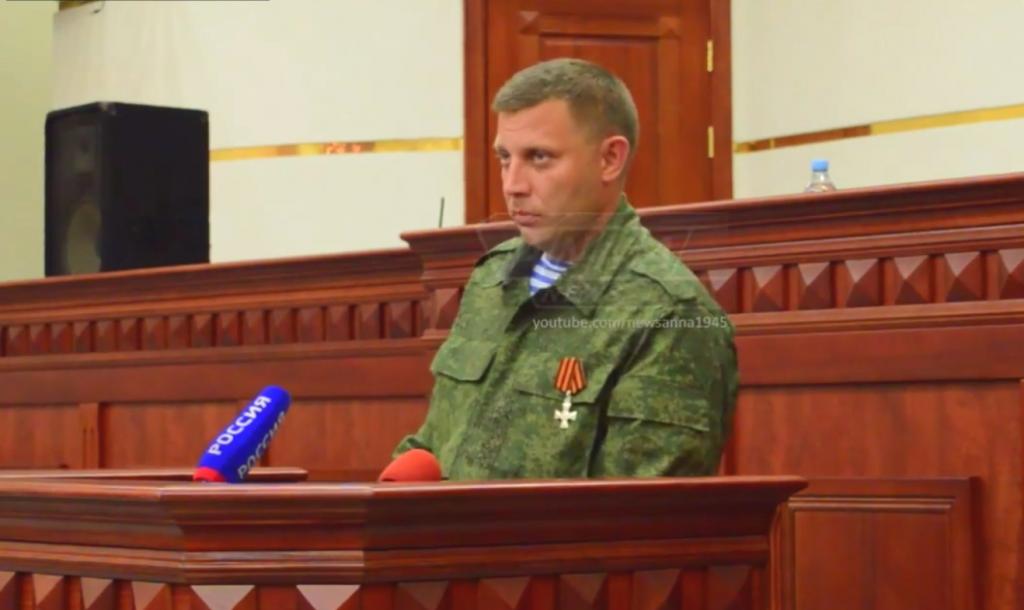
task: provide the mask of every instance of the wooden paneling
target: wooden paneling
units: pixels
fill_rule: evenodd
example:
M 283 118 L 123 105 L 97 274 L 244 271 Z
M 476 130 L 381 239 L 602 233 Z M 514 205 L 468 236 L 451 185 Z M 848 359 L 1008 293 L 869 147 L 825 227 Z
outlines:
M 203 486 L 191 482 L 63 479 L 0 478 L 0 570 L 34 570 L 46 556 L 84 573 L 122 579 L 215 584 L 219 582 L 338 583 L 400 579 L 428 581 L 553 573 L 552 567 L 576 574 L 730 566 L 760 569 L 767 567 L 771 523 L 780 503 L 807 484 L 798 477 L 743 477 L 647 480 L 446 482 L 396 485 L 261 482 L 253 485 Z M 133 527 L 124 528 L 125 511 L 130 510 Z M 715 575 L 734 583 L 726 571 Z
M 884 382 L 903 383 L 940 380 L 1014 380 L 1024 376 L 1024 303 L 1016 302 L 993 307 L 979 307 L 971 314 L 962 307 L 935 306 L 932 312 L 922 311 L 923 307 L 909 307 L 898 316 L 857 315 L 867 310 L 823 311 L 820 315 L 794 314 L 787 320 L 768 320 L 761 314 L 745 314 L 732 316 L 742 334 L 736 339 L 742 357 L 739 367 L 746 387 L 765 385 L 786 386 L 806 384 Z
M 423 329 L 421 299 L 388 299 L 380 302 L 279 307 L 262 310 L 198 312 L 193 314 L 149 315 L 142 318 L 131 318 L 44 322 L 26 325 L 10 324 L 4 327 L 7 340 L 4 353 L 7 357 L 72 353 L 152 351 L 187 348 L 234 347 L 245 345 L 316 343 L 361 339 L 406 338 L 419 336 Z M 357 325 L 352 333 L 350 309 L 355 312 Z M 57 312 L 38 312 L 32 317 L 41 318 Z
M 1019 544 L 1006 544 L 1024 535 L 1022 517 L 1022 460 L 1006 458 L 1024 454 L 1022 395 L 1018 381 L 990 382 L 831 385 L 748 388 L 742 393 L 735 422 L 734 472 L 746 475 L 796 471 L 809 478 L 862 476 L 893 479 L 924 477 L 979 477 L 977 538 L 980 565 L 986 565 L 986 577 L 977 585 L 987 608 L 1015 607 L 1018 593 L 1012 584 L 1018 577 L 1023 554 Z M 841 585 L 853 588 L 868 574 L 852 574 L 841 557 L 856 557 L 859 563 L 870 559 L 857 549 L 893 529 L 907 528 L 907 535 L 922 536 L 918 546 L 930 543 L 928 532 L 945 526 L 941 516 L 932 521 L 923 518 L 912 526 L 887 513 L 883 518 L 856 514 L 842 519 L 830 514 L 810 517 L 808 531 L 822 532 L 824 528 L 861 528 L 866 534 L 841 537 L 837 533 L 827 539 L 837 543 L 827 562 L 824 546 L 814 551 L 818 569 L 830 572 L 836 581 L 805 580 L 804 595 L 821 603 L 798 607 L 821 608 L 822 601 Z M 935 569 L 907 557 L 901 570 Z M 946 595 L 944 604 L 929 608 L 972 608 Z M 895 586 L 900 580 L 896 577 L 879 582 L 876 590 Z M 918 590 L 905 588 L 879 594 L 897 596 Z M 902 607 L 878 601 L 863 607 L 892 608 Z M 931 580 L 906 580 L 907 586 Z M 885 561 L 898 561 L 893 550 Z M 865 597 L 849 597 L 851 605 Z
M 877 256 L 861 258 L 850 252 L 844 253 L 851 258 L 822 260 L 822 253 L 796 254 L 782 265 L 758 265 L 717 268 L 685 252 L 681 254 L 704 279 L 710 291 L 729 313 L 740 313 L 789 310 L 810 310 L 855 307 L 992 300 L 1002 299 L 1010 282 L 996 271 L 985 272 L 984 259 L 990 255 L 1001 261 L 1005 251 L 1001 250 L 990 253 L 983 250 L 946 254 L 933 254 L 923 244 L 919 251 L 908 256 Z M 738 285 L 734 282 L 740 278 L 744 281 Z
M 354 306 L 353 330 L 355 338 L 363 340 L 372 340 L 384 338 L 384 323 L 382 315 L 382 304 L 378 303 L 361 303 Z
M 607 481 L 576 481 L 334 485 L 262 482 L 253 485 L 213 486 L 163 480 L 45 478 L 0 478 L 0 610 L 111 608 L 225 609 L 340 608 L 476 608 L 765 610 L 768 606 L 769 531 L 778 506 L 806 483 L 797 477 Z
M 842 308 L 872 309 L 887 305 L 956 303 L 1014 299 L 1024 296 L 1024 176 L 1006 176 L 843 191 L 816 196 L 800 195 L 641 210 L 642 221 L 661 240 L 676 252 L 697 274 L 728 313 L 824 310 Z M 453 316 L 442 309 L 468 275 L 474 260 L 493 245 L 515 234 L 512 223 L 493 223 L 489 225 L 402 234 L 421 258 L 424 272 L 422 278 L 435 301 L 428 304 L 427 330 L 445 330 Z
M 0 471 L 0 480 L 26 480 L 50 480 L 54 479 L 88 481 L 99 480 L 140 481 L 154 482 L 159 481 L 170 481 L 185 482 L 193 480 L 194 466 L 183 468 L 146 468 L 124 469 L 100 468 L 45 470 L 37 469 L 17 470 L 5 469 Z M 258 466 L 251 470 L 247 478 L 247 482 L 260 483 L 278 482 L 283 483 L 294 483 L 308 480 L 308 472 L 298 468 L 270 468 Z
M 1018 607 L 1024 601 L 1016 584 L 1022 577 L 1024 413 L 1020 384 L 1024 371 L 1024 174 L 934 183 L 641 210 L 642 221 L 693 268 L 735 323 L 743 388 L 724 473 L 791 473 L 820 477 L 977 477 L 978 608 Z M 498 224 L 405 234 L 410 250 L 285 261 L 118 273 L 0 286 L 0 431 L 0 467 L 193 465 L 207 440 L 262 386 L 273 383 L 289 388 L 297 402 L 266 462 L 308 468 L 313 478 L 369 479 L 384 462 L 396 440 L 419 425 L 431 386 L 429 361 L 454 319 L 466 280 L 478 255 L 512 234 L 511 224 Z M 722 591 L 764 589 L 764 579 L 717 571 L 700 581 L 702 589 L 680 588 L 684 600 L 712 600 Z M 838 582 L 847 559 L 836 554 L 813 563 L 824 575 L 808 580 L 802 594 L 810 600 Z M 839 527 L 929 532 L 930 524 L 887 514 L 878 521 L 842 522 Z M 558 582 L 539 579 L 544 595 L 556 595 Z M 831 516 L 814 514 L 808 524 L 827 528 Z M 876 600 L 899 600 L 906 590 L 891 589 Z M 566 28 L 604 27 L 600 22 L 560 24 Z M 893 549 L 885 561 L 902 561 Z M 515 585 L 500 590 L 515 598 Z
M 79 404 L 79 413 L 82 443 L 82 458 L 81 469 L 99 469 L 102 465 L 103 452 L 101 441 L 103 437 L 103 425 L 101 420 L 102 406 L 98 403 L 93 402 Z
M 978 600 L 974 607 L 956 597 L 938 597 L 937 587 L 920 594 L 923 607 L 1018 608 L 1024 601 L 1018 584 L 1024 576 L 1022 501 L 1024 410 L 1019 386 L 1024 371 L 1024 175 L 1018 175 L 844 191 L 819 196 L 799 195 L 640 210 L 643 223 L 689 265 L 732 318 L 737 330 L 742 392 L 723 473 L 794 473 L 806 476 L 869 476 L 887 480 L 908 477 L 979 477 L 977 526 L 970 531 L 977 544 L 976 579 L 965 585 Z M 827 555 L 828 536 L 820 534 L 822 549 L 813 559 L 814 576 L 803 581 L 802 600 L 830 599 L 832 607 L 897 607 L 939 572 L 935 556 L 917 566 L 896 547 L 882 556 L 906 578 L 876 579 L 873 589 L 858 590 L 864 580 L 843 580 L 850 561 L 865 562 L 865 550 L 852 535 Z M 511 235 L 513 226 L 502 224 L 403 235 L 422 257 L 426 289 L 444 303 L 457 293 L 460 264 L 465 277 L 484 245 Z M 928 539 L 935 523 L 890 514 L 860 522 L 874 538 L 902 528 Z M 429 336 L 443 336 L 453 317 L 437 313 L 428 320 Z M 855 525 L 815 515 L 836 532 Z M 835 588 L 844 583 L 851 588 L 846 597 Z
M 862 479 L 816 479 L 799 495 L 791 498 L 781 516 L 781 554 L 788 559 L 777 564 L 781 567 L 778 608 L 814 610 L 839 606 L 885 610 L 897 610 L 905 608 L 954 609 L 976 608 L 979 600 L 975 594 L 975 563 L 974 516 L 972 512 L 972 483 L 970 479 L 892 480 Z M 835 569 L 836 558 L 843 558 L 843 569 Z
M 77 404 L 47 404 L 23 405 L 6 403 L 0 407 L 0 465 L 9 468 L 83 468 L 83 439 Z
M 623 610 L 750 610 L 767 608 L 752 596 L 757 571 L 745 568 L 741 587 L 715 588 L 723 582 L 715 577 L 722 568 L 700 571 L 666 570 L 587 574 L 565 574 L 558 577 L 539 576 L 441 581 L 415 581 L 380 584 L 234 585 L 187 585 L 67 576 L 9 573 L 9 594 L 0 597 L 0 610 L 206 610 L 505 610 L 597 610 L 607 608 Z
M 235 311 L 223 311 L 217 313 L 215 317 L 214 340 L 214 344 L 220 347 L 232 347 L 241 345 L 241 321 L 239 312 Z
M 1024 298 L 1024 248 L 1005 248 L 994 251 L 988 251 L 987 256 L 986 278 L 988 291 L 986 296 L 990 299 L 1005 299 Z
M 644 207 L 666 202 L 691 202 L 731 196 L 731 134 L 728 8 L 713 9 L 709 0 L 687 0 L 680 2 L 595 2 L 591 0 L 519 0 L 513 1 L 465 0 L 467 34 L 465 49 L 466 118 L 467 222 L 483 222 L 507 217 L 500 187 L 500 174 L 490 152 L 495 133 L 495 119 L 488 107 L 498 89 L 515 71 L 548 58 L 575 57 L 596 62 L 622 78 L 634 97 L 640 120 L 640 142 L 626 188 L 635 206 Z M 714 38 L 719 50 L 711 72 L 707 69 L 707 43 Z M 708 127 L 715 124 L 714 158 L 708 158 Z
M 738 473 L 757 474 L 799 469 L 810 477 L 871 476 L 877 477 L 958 476 L 984 475 L 986 479 L 1016 476 L 1020 462 L 1008 463 L 999 456 L 1018 455 L 1023 449 L 1021 435 L 1021 398 L 1017 382 L 957 383 L 871 384 L 749 388 L 744 390 L 738 406 L 735 433 L 740 442 L 736 465 Z M 1019 517 L 994 512 L 993 517 L 999 516 L 1003 528 L 1013 528 Z M 1022 502 L 1012 494 L 1005 499 L 1019 506 Z
M 240 400 L 251 398 L 255 392 L 269 384 L 282 385 L 298 397 L 333 397 L 426 396 L 432 384 L 428 367 L 431 353 L 438 341 L 406 340 L 387 342 L 352 342 L 339 346 L 312 346 L 295 349 L 291 346 L 269 346 L 263 349 L 244 348 L 231 352 L 214 349 L 190 352 L 141 353 L 131 358 L 124 354 L 90 354 L 69 362 L 50 358 L 26 362 L 11 361 L 0 364 L 0 384 L 6 384 L 4 402 L 42 404 L 57 402 L 106 402 Z
M 391 459 L 391 453 L 401 438 L 418 428 L 426 412 L 426 403 L 422 398 L 388 399 L 334 401 L 297 401 L 290 409 L 285 423 L 278 433 L 271 448 L 271 465 L 307 464 L 313 466 L 313 478 L 340 480 L 374 480 Z M 310 442 L 311 431 L 315 431 L 316 442 Z
M 269 454 L 276 464 L 309 463 L 316 478 L 371 479 L 386 464 L 397 441 L 422 421 L 431 382 L 428 366 L 430 356 L 416 340 L 405 340 L 405 345 L 384 346 L 353 342 L 340 348 L 306 349 L 297 354 L 286 346 L 235 354 L 212 348 L 201 354 L 165 352 L 138 355 L 128 360 L 119 354 L 83 356 L 77 363 L 36 362 L 21 369 L 14 360 L 0 367 L 0 382 L 16 398 L 43 401 L 56 397 L 76 404 L 64 407 L 9 405 L 0 408 L 0 428 L 9 438 L 0 445 L 0 468 L 191 466 L 209 442 L 259 389 L 273 382 L 288 389 L 296 400 Z
M 104 405 L 101 415 L 102 440 L 101 461 L 104 467 L 121 468 L 187 467 L 195 464 L 210 442 L 234 418 L 244 405 L 241 401 L 213 403 L 206 402 L 168 403 L 113 403 Z
M 424 331 L 421 302 L 426 300 L 416 256 L 406 250 L 190 268 L 173 268 L 62 278 L 0 286 L 0 425 L 9 437 L 0 450 L 0 468 L 192 466 L 209 440 L 255 392 L 267 384 L 282 384 L 298 401 L 324 399 L 341 406 L 384 397 L 417 405 L 413 416 L 395 420 L 405 428 L 413 427 L 422 416 L 430 386 L 427 355 L 417 338 Z M 368 478 L 387 458 L 400 433 L 352 422 L 344 408 L 316 423 L 341 433 L 348 423 L 367 434 L 366 442 L 337 463 L 316 461 L 319 475 Z M 291 435 L 285 434 L 284 446 L 273 449 L 287 452 Z
M 422 330 L 418 317 L 427 298 L 419 279 L 421 272 L 417 257 L 406 249 L 276 261 L 121 272 L 0 285 L 0 355 L 11 357 L 46 354 L 149 351 L 272 344 L 302 344 L 382 338 L 379 311 L 387 304 L 389 317 L 384 328 L 392 338 L 416 337 Z M 374 332 L 337 332 L 334 313 L 353 307 L 367 312 L 378 311 L 376 319 L 364 321 L 364 331 L 373 326 Z

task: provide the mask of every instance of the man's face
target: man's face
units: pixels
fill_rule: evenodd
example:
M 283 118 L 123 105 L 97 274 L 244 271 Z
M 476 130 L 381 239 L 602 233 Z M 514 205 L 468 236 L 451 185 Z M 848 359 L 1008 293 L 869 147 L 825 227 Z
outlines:
M 565 101 L 555 99 L 514 113 L 498 113 L 495 149 L 501 168 L 503 192 L 508 211 L 525 242 L 550 253 L 565 247 L 564 242 L 571 241 L 572 234 L 587 230 L 608 203 L 602 199 L 601 145 L 578 126 Z

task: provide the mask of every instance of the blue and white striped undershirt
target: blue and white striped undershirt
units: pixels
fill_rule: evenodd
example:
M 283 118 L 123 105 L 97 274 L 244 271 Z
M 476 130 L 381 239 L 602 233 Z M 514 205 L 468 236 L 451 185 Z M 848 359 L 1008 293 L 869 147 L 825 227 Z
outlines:
M 529 283 L 529 288 L 531 296 L 535 295 L 539 291 L 552 286 L 561 275 L 567 270 L 571 263 L 556 260 L 549 257 L 546 253 L 543 253 L 533 268 Z

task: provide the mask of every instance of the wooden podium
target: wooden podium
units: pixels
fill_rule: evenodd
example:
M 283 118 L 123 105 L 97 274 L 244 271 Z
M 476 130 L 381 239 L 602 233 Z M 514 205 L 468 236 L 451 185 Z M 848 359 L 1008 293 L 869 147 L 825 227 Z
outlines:
M 327 610 L 474 609 L 567 610 L 576 608 L 723 610 L 768 608 L 769 600 L 770 527 L 778 507 L 806 483 L 797 477 L 726 477 L 722 478 L 410 484 L 280 482 L 280 476 L 242 485 L 199 484 L 170 480 L 133 480 L 122 473 L 114 478 L 0 477 L 0 610 Z

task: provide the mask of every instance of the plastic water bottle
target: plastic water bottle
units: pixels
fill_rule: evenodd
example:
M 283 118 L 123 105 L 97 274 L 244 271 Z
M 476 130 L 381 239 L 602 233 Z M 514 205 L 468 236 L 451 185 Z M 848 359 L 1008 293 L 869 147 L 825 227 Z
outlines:
M 828 173 L 829 165 L 827 160 L 821 159 L 812 160 L 811 167 L 811 177 L 810 181 L 805 188 L 803 192 L 821 192 L 836 191 L 836 186 L 832 181 Z

